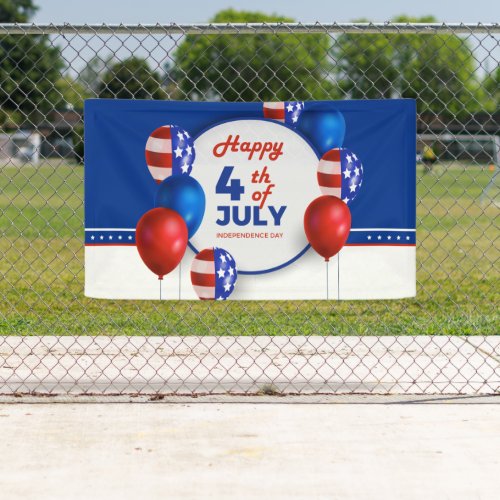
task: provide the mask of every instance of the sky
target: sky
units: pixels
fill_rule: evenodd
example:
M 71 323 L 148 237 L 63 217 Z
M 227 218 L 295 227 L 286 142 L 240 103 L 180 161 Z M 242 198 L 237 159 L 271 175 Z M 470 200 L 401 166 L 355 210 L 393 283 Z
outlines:
M 149 24 L 174 22 L 180 24 L 208 22 L 218 11 L 231 7 L 240 10 L 257 10 L 268 14 L 277 13 L 302 22 L 347 22 L 357 19 L 364 18 L 377 22 L 383 22 L 402 14 L 418 17 L 433 14 L 439 21 L 473 23 L 491 23 L 500 21 L 500 0 L 292 0 L 97 0 L 33 0 L 40 7 L 33 20 L 37 23 L 110 24 Z M 103 59 L 112 52 L 120 59 L 135 55 L 148 58 L 150 65 L 159 68 L 171 57 L 175 45 L 164 37 L 159 44 L 154 38 L 126 39 L 115 37 L 104 46 L 98 37 L 56 37 L 53 41 L 63 49 L 63 56 L 70 62 L 68 71 L 74 74 L 80 71 L 97 51 Z M 480 73 L 494 69 L 500 60 L 500 35 L 493 38 L 481 37 L 479 42 L 474 36 L 470 41 L 475 48 L 473 53 L 481 63 Z
M 289 16 L 303 22 L 326 21 L 346 22 L 362 17 L 377 21 L 385 21 L 401 13 L 417 16 L 432 14 L 441 21 L 454 22 L 500 22 L 500 1 L 494 0 L 341 0 L 174 0 L 34 0 L 40 8 L 34 19 L 35 23 L 60 23 L 64 22 L 77 23 L 171 23 L 205 23 L 218 11 L 231 6 L 237 9 L 258 10 L 267 13 L 277 13 Z

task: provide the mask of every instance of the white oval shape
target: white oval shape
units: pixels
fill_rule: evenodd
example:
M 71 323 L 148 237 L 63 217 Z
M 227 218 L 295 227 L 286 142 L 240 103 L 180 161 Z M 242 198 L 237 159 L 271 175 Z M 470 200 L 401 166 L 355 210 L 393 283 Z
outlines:
M 234 256 L 240 274 L 258 274 L 272 271 L 285 266 L 294 261 L 308 245 L 303 228 L 304 213 L 309 203 L 321 194 L 316 177 L 318 157 L 306 140 L 292 129 L 273 121 L 254 119 L 228 121 L 217 125 L 202 133 L 195 140 L 196 153 L 195 176 L 204 189 L 206 197 L 206 210 L 202 224 L 190 242 L 198 250 L 212 246 L 224 248 Z M 234 167 L 228 180 L 220 183 L 218 194 L 216 187 L 225 167 Z M 238 185 L 244 186 L 244 192 L 238 194 Z M 269 191 L 261 208 L 263 193 Z M 230 139 L 230 144 L 226 149 L 223 144 Z

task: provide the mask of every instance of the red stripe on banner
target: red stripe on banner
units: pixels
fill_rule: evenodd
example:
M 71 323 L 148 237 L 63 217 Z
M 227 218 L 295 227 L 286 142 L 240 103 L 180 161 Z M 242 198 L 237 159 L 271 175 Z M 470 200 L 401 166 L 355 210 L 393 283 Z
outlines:
M 203 249 L 196 257 L 196 259 L 206 261 L 214 261 L 214 253 L 213 249 Z
M 98 246 L 106 247 L 113 246 L 136 246 L 136 244 L 134 243 L 101 243 L 86 243 L 85 246 L 93 246 L 91 247 Z
M 318 172 L 317 175 L 319 185 L 323 187 L 327 187 L 340 188 L 341 186 L 341 175 L 327 174 L 322 173 Z
M 158 128 L 151 134 L 151 137 L 163 139 L 171 139 L 171 131 L 170 126 L 166 126 Z
M 371 247 L 375 246 L 380 247 L 380 246 L 401 247 L 414 247 L 417 245 L 415 244 L 397 243 L 391 244 L 385 243 L 381 243 L 379 244 L 375 242 L 371 243 L 350 243 L 352 244 L 347 243 L 343 246 L 371 246 Z
M 156 167 L 172 168 L 172 153 L 159 153 L 153 152 L 146 150 L 145 154 L 146 156 L 146 162 L 149 166 Z
M 336 148 L 325 153 L 322 158 L 323 160 L 332 161 L 340 161 L 340 149 Z
M 192 284 L 196 286 L 215 287 L 216 283 L 216 279 L 215 274 L 211 274 L 199 273 L 191 271 L 191 278 Z
M 285 119 L 285 110 L 283 109 L 273 109 L 264 107 L 264 117 L 271 119 Z

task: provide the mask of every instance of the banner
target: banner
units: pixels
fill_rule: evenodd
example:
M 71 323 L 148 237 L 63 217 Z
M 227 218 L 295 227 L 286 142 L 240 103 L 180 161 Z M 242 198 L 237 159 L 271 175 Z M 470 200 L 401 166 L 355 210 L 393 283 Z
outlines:
M 117 299 L 253 299 L 257 300 L 302 299 L 397 299 L 416 295 L 415 223 L 416 219 L 416 102 L 407 99 L 383 100 L 259 103 L 184 102 L 92 99 L 85 102 L 85 294 L 90 297 Z

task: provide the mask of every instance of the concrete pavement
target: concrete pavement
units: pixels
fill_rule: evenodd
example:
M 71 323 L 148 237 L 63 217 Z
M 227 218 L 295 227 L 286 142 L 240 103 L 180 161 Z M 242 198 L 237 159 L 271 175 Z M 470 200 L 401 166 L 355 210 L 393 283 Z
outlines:
M 295 404 L 216 404 L 212 403 L 146 404 L 0 404 L 0 495 L 2 499 L 113 499 L 200 498 L 229 499 L 241 498 L 366 499 L 497 499 L 500 470 L 500 404 L 301 404 L 297 399 Z

